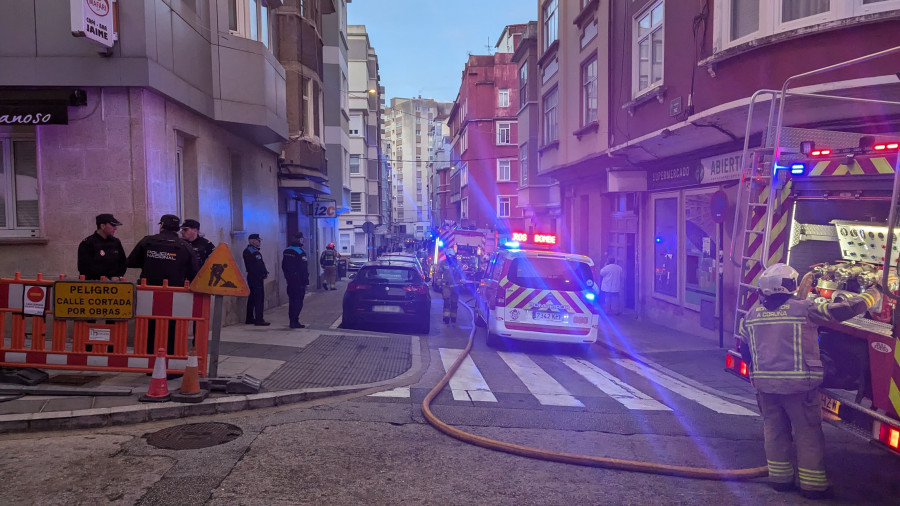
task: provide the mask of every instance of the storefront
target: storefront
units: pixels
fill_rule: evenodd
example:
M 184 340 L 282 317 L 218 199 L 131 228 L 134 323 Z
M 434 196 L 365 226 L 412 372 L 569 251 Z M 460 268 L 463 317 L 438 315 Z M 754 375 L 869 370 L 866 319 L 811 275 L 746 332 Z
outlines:
M 728 315 L 735 302 L 730 280 L 734 277 L 731 266 L 723 263 L 731 241 L 734 206 L 740 174 L 741 152 L 731 152 L 648 171 L 648 192 L 644 211 L 644 258 L 650 259 L 643 271 L 644 314 L 650 319 L 681 330 L 695 332 L 700 329 L 712 336 L 718 336 L 719 313 L 725 314 L 724 328 L 728 330 L 731 319 Z

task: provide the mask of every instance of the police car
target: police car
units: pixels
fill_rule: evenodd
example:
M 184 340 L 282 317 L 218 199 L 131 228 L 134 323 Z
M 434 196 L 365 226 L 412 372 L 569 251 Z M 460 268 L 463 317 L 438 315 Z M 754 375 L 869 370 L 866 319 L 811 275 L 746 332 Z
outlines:
M 511 338 L 520 340 L 588 344 L 596 342 L 599 322 L 598 286 L 594 280 L 593 261 L 587 256 L 555 251 L 556 235 L 515 233 L 512 240 L 505 243 L 506 248 L 498 250 L 490 259 L 476 293 L 476 325 L 488 327 L 487 345 L 492 346 L 499 344 L 499 338 Z

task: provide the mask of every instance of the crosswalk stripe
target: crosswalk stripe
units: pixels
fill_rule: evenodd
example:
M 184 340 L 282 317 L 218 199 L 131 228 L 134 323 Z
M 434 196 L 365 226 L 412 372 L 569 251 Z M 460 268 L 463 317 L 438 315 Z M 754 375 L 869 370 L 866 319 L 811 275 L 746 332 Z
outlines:
M 556 356 L 556 358 L 596 387 L 629 409 L 640 410 L 648 410 L 671 411 L 671 409 L 651 397 L 623 382 L 588 361 L 564 356 Z
M 694 401 L 710 409 L 719 413 L 746 416 L 758 416 L 754 412 L 742 407 L 728 402 L 714 395 L 704 392 L 666 375 L 660 373 L 646 366 L 641 365 L 631 359 L 614 359 L 615 363 L 642 376 L 667 389 L 681 396 Z
M 526 387 L 542 405 L 585 407 L 582 403 L 574 397 L 559 383 L 526 355 L 521 353 L 497 352 L 500 356 Z
M 370 396 L 379 397 L 410 398 L 410 386 L 405 387 L 398 387 L 391 390 L 383 391 L 374 393 L 368 395 Z
M 464 359 L 459 368 L 450 380 L 449 384 L 454 400 L 470 401 L 498 402 L 496 398 L 491 391 L 470 355 Z M 440 348 L 439 351 L 445 371 L 449 369 L 464 350 Z

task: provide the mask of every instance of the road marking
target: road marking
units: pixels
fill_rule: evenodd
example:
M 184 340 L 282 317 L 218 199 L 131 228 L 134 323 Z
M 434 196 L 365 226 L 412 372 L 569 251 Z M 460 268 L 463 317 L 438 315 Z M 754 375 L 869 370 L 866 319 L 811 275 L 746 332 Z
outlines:
M 758 416 L 754 412 L 742 407 L 728 402 L 718 397 L 690 386 L 678 380 L 662 374 L 648 367 L 629 359 L 613 359 L 617 364 L 636 373 L 677 394 L 694 401 L 718 413 L 745 416 Z
M 671 411 L 671 409 L 639 390 L 621 381 L 589 361 L 563 356 L 555 357 L 596 387 L 629 409 L 640 410 L 650 410 Z
M 526 355 L 521 353 L 497 352 L 500 356 L 526 387 L 542 405 L 585 407 L 582 403 L 571 395 L 565 388 Z
M 410 389 L 409 385 L 404 387 L 398 387 L 391 390 L 384 391 L 373 393 L 368 396 L 379 397 L 406 398 L 410 398 Z
M 469 401 L 497 402 L 496 398 L 492 393 L 470 356 L 466 356 L 459 368 L 450 380 L 449 384 L 454 400 Z M 445 371 L 449 369 L 464 350 L 440 348 L 439 350 Z
M 336 329 L 341 325 L 342 321 L 342 315 L 337 318 L 337 320 L 328 328 L 332 329 Z

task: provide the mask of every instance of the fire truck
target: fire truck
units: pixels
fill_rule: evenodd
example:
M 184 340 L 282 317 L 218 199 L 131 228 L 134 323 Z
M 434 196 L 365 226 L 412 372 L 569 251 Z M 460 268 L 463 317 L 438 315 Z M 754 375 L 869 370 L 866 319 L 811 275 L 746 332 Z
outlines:
M 900 250 L 898 215 L 900 180 L 898 158 L 900 133 L 896 121 L 900 102 L 836 93 L 830 95 L 789 91 L 789 85 L 806 77 L 877 58 L 879 54 L 792 77 L 785 82 L 781 90 L 760 90 L 751 98 L 730 259 L 739 271 L 734 329 L 735 347 L 726 354 L 726 370 L 748 379 L 750 366 L 741 359 L 738 329 L 743 317 L 757 300 L 758 277 L 767 266 L 783 261 L 803 275 L 811 271 L 815 278 L 807 296 L 802 286 L 797 296 L 812 298 L 819 302 L 841 301 L 879 282 L 884 289 L 882 305 L 848 321 L 828 323 L 818 329 L 825 375 L 821 396 L 824 418 L 900 456 L 900 315 L 896 283 L 888 282 L 897 272 Z M 769 112 L 758 148 L 749 148 L 750 137 L 759 131 L 760 115 L 753 109 L 768 98 Z M 813 129 L 790 126 L 818 115 L 834 128 Z M 798 106 L 807 112 L 802 120 L 790 115 Z
M 496 237 L 495 232 L 489 230 L 450 228 L 442 228 L 436 241 L 431 272 L 433 288 L 439 291 L 439 282 L 438 275 L 441 263 L 447 260 L 444 252 L 448 249 L 453 249 L 456 254 L 456 259 L 466 277 L 466 282 L 469 288 L 474 288 L 475 276 L 484 269 L 484 261 L 496 250 Z

